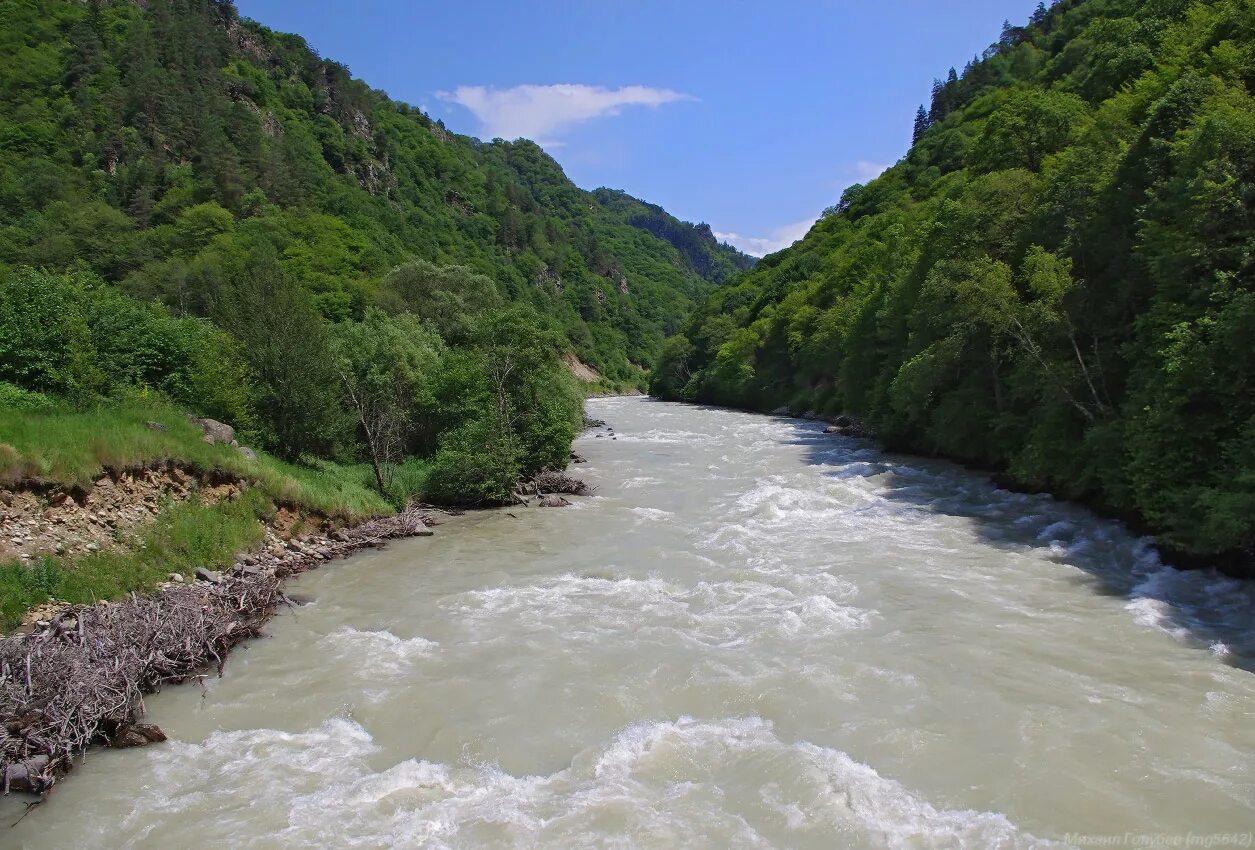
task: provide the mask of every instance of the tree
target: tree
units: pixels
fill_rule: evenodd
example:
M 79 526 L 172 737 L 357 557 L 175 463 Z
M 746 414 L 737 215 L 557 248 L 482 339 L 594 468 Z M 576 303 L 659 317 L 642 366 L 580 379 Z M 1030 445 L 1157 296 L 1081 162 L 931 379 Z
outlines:
M 939 123 L 946 117 L 947 111 L 947 107 L 945 93 L 945 84 L 939 79 L 934 79 L 931 89 L 930 102 L 930 107 L 928 113 L 928 118 L 930 123 Z
M 294 460 L 304 454 L 330 454 L 345 435 L 347 420 L 340 402 L 339 380 L 331 354 L 331 345 L 326 325 L 302 288 L 284 277 L 273 255 L 263 255 L 254 259 L 229 280 L 216 307 L 216 319 L 241 342 L 242 351 L 257 377 L 261 420 L 267 430 L 264 439 L 280 455 Z
M 390 316 L 376 309 L 368 309 L 362 321 L 340 323 L 331 329 L 335 368 L 339 377 L 346 405 L 355 415 L 358 432 L 364 442 L 378 489 L 385 495 L 391 490 L 395 465 L 411 450 L 414 433 L 423 425 L 423 408 L 430 406 L 430 376 L 439 368 L 444 346 L 438 335 L 409 315 Z
M 973 164 L 988 170 L 1022 167 L 1032 171 L 1039 171 L 1046 156 L 1065 147 L 1078 131 L 1077 125 L 1086 112 L 1084 102 L 1075 95 L 1055 90 L 1045 91 L 1025 89 L 1012 92 L 989 118 L 973 152 Z
M 429 323 L 449 342 L 464 342 L 469 339 L 480 314 L 499 305 L 501 300 L 496 284 L 488 277 L 463 266 L 439 266 L 423 260 L 413 260 L 395 268 L 384 277 L 377 298 L 378 303 L 391 313 L 409 312 Z
M 918 109 L 915 117 L 912 138 L 912 144 L 917 143 L 928 129 L 930 124 L 928 114 L 923 105 L 921 104 Z

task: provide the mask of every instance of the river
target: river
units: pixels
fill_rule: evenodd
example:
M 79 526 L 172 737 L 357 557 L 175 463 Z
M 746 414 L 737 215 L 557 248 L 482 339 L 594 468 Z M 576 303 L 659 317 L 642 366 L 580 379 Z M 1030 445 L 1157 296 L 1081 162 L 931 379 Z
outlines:
M 867 442 L 821 434 L 819 424 L 637 399 L 603 399 L 588 406 L 615 429 L 585 433 L 576 447 L 590 462 L 575 469 L 598 488 L 571 508 L 486 511 L 451 520 L 433 538 L 406 541 L 306 574 L 292 588 L 315 601 L 276 618 L 265 638 L 233 654 L 223 678 L 169 689 L 149 701 L 150 716 L 173 740 L 147 749 L 91 753 L 51 797 L 0 839 L 0 845 L 36 848 L 154 847 L 746 847 L 1028 847 L 1159 840 L 1233 832 L 1236 845 L 1249 847 L 1255 803 L 1255 589 L 1231 579 L 1164 568 L 1148 543 L 1074 505 L 1005 491 L 952 465 L 884 454 Z M 9 799 L 0 813 L 15 821 L 21 806 Z

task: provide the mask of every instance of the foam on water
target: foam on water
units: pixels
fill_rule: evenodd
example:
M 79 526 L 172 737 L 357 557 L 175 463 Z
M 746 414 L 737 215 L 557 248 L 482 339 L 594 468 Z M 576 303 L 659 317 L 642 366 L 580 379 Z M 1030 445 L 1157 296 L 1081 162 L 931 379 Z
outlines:
M 322 639 L 320 643 L 332 656 L 346 659 L 364 675 L 373 677 L 403 675 L 415 661 L 431 656 L 439 646 L 435 642 L 419 637 L 403 639 L 387 630 L 359 630 L 350 626 L 343 626 Z
M 333 835 L 336 847 L 620 846 L 625 847 L 770 847 L 766 834 L 787 834 L 795 845 L 838 834 L 849 847 L 1049 847 L 996 813 L 936 808 L 900 784 L 837 749 L 782 739 L 768 721 L 756 716 L 703 721 L 685 717 L 632 724 L 600 747 L 574 754 L 568 767 L 546 775 L 514 776 L 491 764 L 440 764 L 414 759 L 379 768 L 372 766 L 379 749 L 361 724 L 339 717 L 299 734 L 266 729 L 214 733 L 201 745 L 177 743 L 149 762 L 155 778 L 122 821 L 118 844 L 145 838 L 152 822 L 195 803 L 196 820 L 182 828 L 202 841 L 234 835 L 233 847 L 323 847 Z M 241 807 L 231 789 L 244 786 L 265 805 Z
M 798 590 L 760 581 L 702 581 L 690 587 L 653 576 L 647 579 L 560 575 L 536 584 L 490 588 L 449 597 L 442 604 L 458 613 L 463 623 L 489 639 L 502 631 L 497 627 L 504 622 L 531 632 L 557 635 L 564 641 L 600 642 L 647 633 L 666 633 L 676 640 L 709 647 L 740 646 L 772 639 L 819 641 L 865 627 L 876 613 L 845 604 L 818 590 L 825 589 L 835 594 L 847 594 L 850 585 L 826 573 L 816 573 L 813 587 Z M 807 584 L 799 575 L 791 577 L 798 586 Z
M 673 512 L 661 509 L 638 506 L 630 509 L 631 512 L 641 518 L 648 521 L 659 521 L 666 520 L 675 516 Z

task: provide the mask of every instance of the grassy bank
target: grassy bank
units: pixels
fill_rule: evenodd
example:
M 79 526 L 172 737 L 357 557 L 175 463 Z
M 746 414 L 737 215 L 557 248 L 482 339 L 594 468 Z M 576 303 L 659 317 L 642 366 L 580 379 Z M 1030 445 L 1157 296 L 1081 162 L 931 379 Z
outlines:
M 203 470 L 233 473 L 256 482 L 271 498 L 349 522 L 391 512 L 392 506 L 370 487 L 366 465 L 343 465 L 324 461 L 310 467 L 287 463 L 258 451 L 254 461 L 232 446 L 206 444 L 201 430 L 173 406 L 154 404 L 103 407 L 87 411 L 26 412 L 0 411 L 0 486 L 31 478 L 67 485 L 88 486 L 107 469 L 135 468 L 169 460 L 179 461 Z M 147 422 L 159 423 L 165 430 L 150 429 Z
M 11 562 L 0 564 L 0 628 L 12 628 L 24 612 L 51 599 L 87 603 L 154 588 L 173 571 L 190 577 L 197 567 L 220 568 L 231 564 L 235 553 L 255 546 L 263 537 L 263 523 L 280 503 L 349 523 L 392 513 L 395 507 L 370 487 L 370 470 L 365 464 L 345 465 L 322 461 L 310 467 L 282 462 L 259 451 L 254 461 L 232 446 L 206 444 L 200 429 L 172 406 L 157 404 L 105 408 L 89 411 L 0 412 L 0 486 L 12 486 L 29 479 L 69 486 L 89 487 L 104 472 L 174 461 L 208 472 L 230 473 L 255 482 L 240 498 L 211 505 L 191 501 L 168 504 L 143 533 L 136 548 L 102 551 L 78 557 L 43 556 L 30 563 Z M 411 466 L 399 469 L 398 484 L 413 486 L 421 480 L 422 468 Z M 160 423 L 165 430 L 150 429 L 148 422 Z
M 252 548 L 263 539 L 262 519 L 273 510 L 272 502 L 258 490 L 249 490 L 238 499 L 207 506 L 192 502 L 171 505 L 156 518 L 134 550 L 103 551 L 79 558 L 41 557 L 32 564 L 13 562 L 0 564 L 0 627 L 10 630 L 27 610 L 50 600 L 89 604 L 99 600 L 120 598 L 131 592 L 153 589 L 173 571 L 190 578 L 198 567 L 220 569 L 231 565 L 235 553 Z

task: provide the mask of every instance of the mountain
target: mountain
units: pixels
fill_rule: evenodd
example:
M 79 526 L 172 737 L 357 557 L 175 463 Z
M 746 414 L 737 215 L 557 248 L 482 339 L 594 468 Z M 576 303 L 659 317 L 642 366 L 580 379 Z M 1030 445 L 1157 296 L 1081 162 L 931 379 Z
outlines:
M 1088 501 L 1151 528 L 1175 557 L 1251 565 L 1255 536 L 1255 5 L 1237 0 L 1067 0 L 1039 8 L 1025 27 L 1006 25 L 998 43 L 933 86 L 930 107 L 917 113 L 914 144 L 902 160 L 868 185 L 852 186 L 796 246 L 770 256 L 713 293 L 682 335 L 669 339 L 652 385 L 663 396 L 753 407 L 854 414 L 892 446 L 998 469 L 1019 486 Z
M 621 191 L 602 188 L 592 192 L 598 203 L 617 220 L 644 231 L 668 242 L 681 252 L 689 268 L 704 279 L 720 284 L 736 273 L 753 267 L 756 259 L 716 239 L 710 226 L 705 223 L 695 225 L 678 219 L 668 213 L 661 207 L 635 198 Z
M 399 506 L 412 499 L 473 504 L 512 502 L 520 481 L 565 464 L 582 420 L 581 374 L 602 391 L 642 387 L 664 336 L 681 330 L 692 307 L 747 259 L 712 236 L 643 203 L 579 189 L 541 148 L 527 140 L 485 142 L 451 133 L 439 121 L 356 80 L 345 66 L 317 55 L 302 39 L 242 18 L 229 0 L 0 0 L 0 482 L 53 481 L 80 487 L 85 476 L 169 460 L 196 465 L 200 456 L 183 442 L 157 440 L 144 430 L 186 413 L 231 425 L 260 481 L 279 469 L 349 515 L 365 504 Z M 99 436 L 82 446 L 82 428 Z
M 642 206 L 663 228 L 643 227 L 568 180 L 557 163 L 532 142 L 484 142 L 451 133 L 421 111 L 372 90 L 340 64 L 317 55 L 299 36 L 277 33 L 242 17 L 225 0 L 89 0 L 4 0 L 0 68 L 0 210 L 0 264 L 57 270 L 86 267 L 136 297 L 159 300 L 184 313 L 208 314 L 212 297 L 207 279 L 235 252 L 272 247 L 282 272 L 307 290 L 327 320 L 360 319 L 387 271 L 410 259 L 464 266 L 493 280 L 510 303 L 526 303 L 558 322 L 574 353 L 613 383 L 639 383 L 665 333 L 676 331 L 693 302 L 747 258 L 656 208 Z

